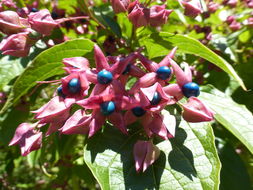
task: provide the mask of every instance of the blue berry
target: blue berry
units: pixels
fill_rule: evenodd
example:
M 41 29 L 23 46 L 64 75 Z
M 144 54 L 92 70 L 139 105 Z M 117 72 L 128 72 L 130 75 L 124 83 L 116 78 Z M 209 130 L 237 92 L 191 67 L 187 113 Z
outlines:
M 61 98 L 65 98 L 65 94 L 63 93 L 62 86 L 61 86 L 57 88 L 57 92 L 58 96 L 63 97 Z
M 99 72 L 97 76 L 97 79 L 100 84 L 108 84 L 113 80 L 113 76 L 112 76 L 111 72 L 110 72 L 106 70 L 103 70 Z
M 199 96 L 200 92 L 200 90 L 198 84 L 197 84 L 193 82 L 189 82 L 191 83 L 187 83 L 183 85 L 182 89 L 184 96 L 186 96 L 188 98 L 192 96 L 196 97 Z
M 169 78 L 171 74 L 171 69 L 169 67 L 165 66 L 162 66 L 158 68 L 156 72 L 157 73 L 157 77 L 163 80 L 165 80 Z
M 37 8 L 33 8 L 32 7 L 31 12 L 38 12 L 38 9 Z
M 161 96 L 158 92 L 155 92 L 155 93 L 152 100 L 150 101 L 151 105 L 156 105 L 160 103 L 158 102 L 160 102 L 162 97 Z
M 115 103 L 112 101 L 106 101 L 108 102 L 103 102 L 100 106 L 100 111 L 101 111 L 103 115 L 107 116 L 111 114 L 115 111 Z
M 129 73 L 129 72 L 131 68 L 131 64 L 128 64 L 122 74 L 125 75 L 125 74 Z
M 142 107 L 137 106 L 137 107 L 132 108 L 132 112 L 136 117 L 140 117 L 144 115 L 146 112 Z
M 70 80 L 68 84 L 68 91 L 73 94 L 75 94 L 79 92 L 81 88 L 81 85 L 79 79 L 75 78 L 74 78 Z

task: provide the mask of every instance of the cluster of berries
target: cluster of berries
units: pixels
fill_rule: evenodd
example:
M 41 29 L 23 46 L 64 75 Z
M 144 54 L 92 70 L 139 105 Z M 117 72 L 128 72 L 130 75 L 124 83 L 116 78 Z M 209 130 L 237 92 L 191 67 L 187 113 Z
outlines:
M 159 64 L 148 59 L 138 51 L 132 53 L 127 56 L 111 56 L 105 57 L 101 49 L 96 45 L 94 47 L 94 55 L 96 68 L 91 68 L 88 60 L 83 57 L 75 57 L 63 59 L 64 69 L 68 75 L 60 80 L 50 81 L 56 83 L 61 83 L 57 89 L 52 99 L 46 104 L 36 111 L 35 119 L 39 120 L 36 124 L 23 123 L 18 127 L 10 145 L 20 145 L 23 156 L 41 147 L 42 133 L 39 129 L 44 125 L 49 124 L 46 136 L 58 131 L 62 134 L 86 134 L 90 137 L 100 130 L 103 124 L 107 121 L 117 128 L 123 133 L 127 135 L 128 131 L 127 126 L 139 120 L 143 127 L 143 131 L 149 140 L 156 135 L 163 139 L 173 138 L 175 136 L 176 120 L 173 115 L 164 115 L 160 112 L 167 106 L 179 103 L 183 110 L 182 116 L 186 121 L 193 122 L 213 121 L 213 112 L 202 103 L 197 97 L 200 93 L 199 87 L 196 83 L 192 82 L 192 74 L 189 67 L 186 63 L 184 72 L 180 67 L 173 59 L 176 49 L 175 47 Z M 159 149 L 150 141 L 138 141 L 134 147 L 134 155 L 136 162 L 136 171 L 143 171 L 159 157 Z M 129 79 L 134 77 L 138 80 L 128 89 L 126 89 Z M 72 114 L 71 107 L 76 104 L 81 107 Z M 188 97 L 188 101 L 185 105 L 178 102 L 184 97 Z M 177 82 L 171 85 L 169 82 L 172 78 L 174 74 Z

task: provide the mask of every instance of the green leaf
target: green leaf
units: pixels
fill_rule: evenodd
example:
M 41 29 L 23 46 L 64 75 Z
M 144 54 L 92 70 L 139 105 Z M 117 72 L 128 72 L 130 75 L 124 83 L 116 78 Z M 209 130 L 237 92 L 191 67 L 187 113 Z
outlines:
M 23 71 L 23 67 L 20 63 L 20 59 L 19 58 L 15 58 L 10 56 L 1 56 L 0 61 L 0 91 L 2 91 L 5 86 L 13 79 L 17 76 Z
M 122 134 L 112 126 L 106 126 L 104 132 L 97 134 L 89 140 L 85 147 L 84 160 L 101 186 L 102 190 L 108 190 L 129 189 L 133 190 L 148 189 L 172 190 L 176 189 L 195 190 L 199 190 L 218 189 L 219 179 L 220 163 L 216 151 L 214 143 L 214 137 L 211 126 L 207 123 L 191 124 L 182 121 L 177 129 L 175 138 L 168 141 L 164 141 L 157 144 L 161 151 L 159 159 L 143 173 L 136 173 L 134 165 L 133 150 L 133 146 L 140 137 L 138 132 L 131 132 L 128 137 Z
M 168 50 L 169 50 L 173 49 L 171 48 L 177 46 L 178 48 L 178 52 L 186 53 L 189 54 L 193 54 L 197 56 L 199 56 L 211 62 L 226 72 L 234 78 L 241 86 L 245 91 L 247 89 L 246 88 L 242 80 L 237 74 L 231 65 L 222 58 L 205 46 L 198 41 L 192 38 L 188 37 L 184 35 L 167 33 L 168 32 L 162 32 L 158 33 L 153 33 L 150 35 L 144 37 L 139 41 L 141 45 L 145 45 L 147 49 L 149 57 L 152 58 L 165 55 L 168 54 Z
M 117 35 L 117 37 L 121 38 L 122 36 L 121 28 L 120 27 L 118 23 L 112 18 L 108 16 L 103 14 L 102 12 L 101 15 L 105 22 L 107 26 L 111 28 L 112 32 L 116 35 Z
M 246 190 L 251 190 L 251 184 L 250 180 L 249 175 L 245 167 L 243 162 L 240 157 L 235 151 L 232 146 L 227 143 L 226 142 L 223 146 L 220 142 L 219 144 L 219 153 L 219 157 L 221 161 L 222 165 L 221 174 L 221 179 L 220 190 L 237 190 L 241 189 Z
M 206 90 L 211 93 L 203 92 L 201 92 L 201 96 L 199 98 L 205 102 L 216 114 L 215 115 L 215 119 L 220 123 L 236 137 L 248 148 L 251 153 L 253 153 L 253 117 L 251 112 L 243 105 L 238 104 L 235 102 L 229 97 L 220 91 L 216 90 L 218 89 L 210 88 L 212 89 Z
M 43 52 L 36 57 L 30 65 L 29 65 L 15 82 L 12 89 L 7 101 L 0 113 L 2 113 L 7 110 L 11 106 L 17 103 L 20 98 L 24 95 L 32 88 L 37 84 L 36 81 L 43 81 L 51 77 L 64 73 L 62 61 L 63 57 L 64 58 L 79 56 L 84 56 L 89 59 L 93 58 L 92 51 L 93 53 L 93 46 L 94 46 L 93 42 L 87 39 L 75 39 L 77 40 L 72 40 L 53 47 Z

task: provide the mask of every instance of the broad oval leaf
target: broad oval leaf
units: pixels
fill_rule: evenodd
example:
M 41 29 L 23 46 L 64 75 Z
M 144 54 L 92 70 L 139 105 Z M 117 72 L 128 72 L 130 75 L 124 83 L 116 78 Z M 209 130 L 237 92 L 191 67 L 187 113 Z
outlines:
M 123 190 L 127 189 L 132 190 L 149 189 L 172 190 L 176 189 L 195 190 L 209 190 L 218 189 L 219 181 L 220 164 L 214 144 L 214 137 L 211 126 L 207 123 L 191 124 L 182 121 L 179 128 L 177 129 L 175 138 L 168 141 L 164 141 L 157 144 L 161 151 L 161 154 L 158 160 L 143 173 L 136 173 L 134 165 L 133 152 L 133 146 L 138 138 L 140 139 L 138 131 L 127 136 L 123 135 L 116 129 L 110 126 L 106 126 L 104 132 L 97 134 L 89 140 L 85 147 L 84 158 L 86 163 L 99 183 L 103 190 Z
M 253 116 L 251 112 L 243 105 L 238 104 L 235 102 L 229 97 L 220 91 L 216 89 L 211 89 L 210 92 L 212 93 L 202 92 L 201 91 L 201 95 L 199 98 L 203 100 L 216 114 L 215 115 L 215 119 L 220 123 L 244 144 L 249 150 L 253 155 Z
M 198 41 L 190 37 L 184 35 L 167 33 L 168 32 L 161 32 L 159 33 L 153 33 L 150 35 L 144 37 L 139 41 L 141 45 L 145 45 L 147 49 L 149 57 L 151 58 L 161 56 L 168 54 L 168 50 L 176 46 L 178 47 L 178 51 L 189 54 L 193 54 L 201 57 L 211 62 L 226 72 L 234 78 L 241 86 L 245 91 L 247 89 L 246 88 L 242 80 L 235 71 L 231 65 L 222 58 L 205 46 Z
M 43 52 L 36 57 L 30 65 L 29 65 L 15 82 L 12 89 L 7 101 L 4 107 L 2 108 L 1 113 L 5 111 L 12 105 L 18 102 L 19 99 L 24 95 L 33 87 L 37 84 L 36 81 L 42 81 L 54 76 L 65 73 L 64 72 L 63 68 L 62 59 L 65 58 L 79 56 L 84 56 L 89 59 L 93 59 L 93 55 L 92 55 L 94 43 L 87 39 L 75 39 L 77 40 L 72 40 L 53 47 Z

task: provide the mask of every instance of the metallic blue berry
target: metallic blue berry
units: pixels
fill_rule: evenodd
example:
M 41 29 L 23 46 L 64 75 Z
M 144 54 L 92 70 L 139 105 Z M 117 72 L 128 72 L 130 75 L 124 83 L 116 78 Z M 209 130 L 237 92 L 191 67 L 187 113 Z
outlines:
M 182 89 L 184 96 L 186 96 L 188 98 L 192 96 L 196 97 L 199 96 L 200 92 L 200 90 L 198 84 L 197 84 L 193 82 L 189 82 L 191 83 L 187 83 L 183 85 Z
M 169 78 L 171 74 L 171 69 L 167 66 L 162 66 L 158 68 L 156 72 L 157 73 L 157 77 L 163 80 L 165 80 Z
M 37 8 L 33 8 L 32 7 L 31 12 L 38 12 L 38 9 Z
M 62 86 L 61 86 L 57 88 L 57 92 L 58 96 L 63 97 L 61 98 L 65 98 L 65 94 L 63 93 Z
M 145 111 L 142 107 L 137 106 L 137 107 L 132 108 L 132 112 L 136 117 L 140 117 L 144 115 L 146 113 L 146 109 Z
M 113 80 L 113 76 L 112 76 L 111 72 L 108 71 L 104 69 L 105 70 L 100 71 L 97 76 L 97 79 L 100 84 L 108 84 Z
M 129 72 L 131 68 L 131 64 L 128 64 L 122 74 L 124 75 L 129 73 Z
M 111 114 L 115 111 L 115 103 L 112 101 L 106 101 L 108 102 L 103 102 L 100 106 L 100 111 L 101 111 L 103 115 L 107 116 Z
M 161 97 L 160 93 L 156 92 L 155 93 L 152 100 L 150 101 L 151 105 L 156 105 L 160 103 L 158 102 L 160 102 L 162 97 Z
M 70 80 L 68 84 L 68 91 L 73 94 L 75 94 L 79 92 L 81 88 L 81 85 L 79 79 L 75 78 L 74 78 Z

